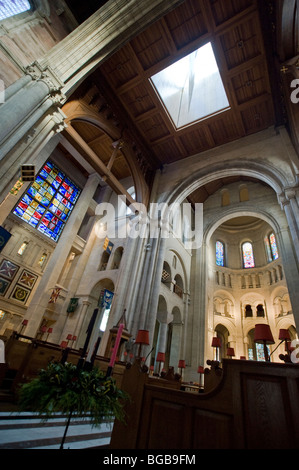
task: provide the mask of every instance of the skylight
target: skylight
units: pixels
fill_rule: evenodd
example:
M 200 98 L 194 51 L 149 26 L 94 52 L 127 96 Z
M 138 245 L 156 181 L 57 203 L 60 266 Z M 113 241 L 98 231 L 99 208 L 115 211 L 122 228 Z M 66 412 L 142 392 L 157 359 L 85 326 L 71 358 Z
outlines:
M 30 10 L 31 8 L 30 2 L 27 0 L 1 0 L 0 3 L 0 20 L 7 18 L 26 11 Z
M 229 103 L 219 71 L 211 43 L 207 44 L 158 73 L 151 77 L 151 81 L 165 106 L 176 128 L 180 128 L 225 110 L 229 108 Z

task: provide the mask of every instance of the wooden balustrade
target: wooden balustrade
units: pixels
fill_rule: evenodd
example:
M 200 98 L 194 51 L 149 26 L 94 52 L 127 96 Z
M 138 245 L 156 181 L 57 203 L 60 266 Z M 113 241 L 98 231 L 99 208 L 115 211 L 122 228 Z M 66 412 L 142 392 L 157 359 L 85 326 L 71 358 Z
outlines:
M 209 376 L 215 372 L 214 388 L 207 392 L 196 394 L 167 387 L 166 382 L 162 388 L 158 382 L 149 381 L 147 376 L 137 364 L 124 372 L 123 387 L 131 395 L 132 401 L 127 407 L 127 425 L 115 422 L 110 445 L 111 449 L 288 449 L 299 447 L 299 366 L 295 364 L 284 364 L 225 359 L 221 375 L 218 368 L 209 370 Z

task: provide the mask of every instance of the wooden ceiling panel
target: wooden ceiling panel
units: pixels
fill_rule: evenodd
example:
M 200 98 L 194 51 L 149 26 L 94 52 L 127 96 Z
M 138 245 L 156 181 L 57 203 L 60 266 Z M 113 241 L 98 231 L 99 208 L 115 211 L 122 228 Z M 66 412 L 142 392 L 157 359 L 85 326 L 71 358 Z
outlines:
M 107 61 L 103 64 L 101 68 L 104 75 L 109 77 L 109 81 L 111 86 L 116 90 L 120 88 L 123 85 L 137 77 L 138 77 L 138 70 L 140 70 L 140 65 L 135 59 L 134 54 L 130 46 L 125 46 L 113 55 L 112 58 Z
M 135 39 L 131 40 L 131 45 L 143 69 L 147 70 L 166 58 L 170 56 L 170 52 L 168 44 L 161 22 L 160 22 L 153 25 L 147 30 L 142 33 Z
M 158 140 L 170 135 L 170 132 L 161 114 L 157 113 L 139 122 L 139 128 L 144 137 L 145 138 L 152 143 Z
M 245 109 L 245 110 L 241 111 L 242 118 L 246 132 L 247 134 L 251 134 L 255 132 L 258 132 L 268 127 L 272 124 L 274 119 L 273 106 L 271 101 L 268 99 L 260 102 L 255 105 Z
M 236 123 L 235 116 L 229 111 L 222 114 L 222 117 L 216 120 L 212 120 L 209 124 L 209 128 L 214 141 L 216 146 L 221 145 L 237 139 L 240 138 L 240 132 L 239 127 Z
M 200 2 L 197 0 L 192 0 L 187 2 L 186 2 L 170 13 L 165 17 L 165 21 L 168 27 L 169 31 L 178 50 L 181 49 L 190 43 L 198 39 L 203 35 L 209 31 L 202 11 Z
M 169 164 L 182 159 L 183 158 L 187 156 L 185 151 L 182 152 L 175 138 L 171 137 L 168 138 L 153 145 L 153 150 L 154 150 L 156 154 L 163 155 L 163 160 L 161 163 L 161 167 L 165 164 Z
M 186 0 L 185 2 L 145 30 L 119 50 L 102 64 L 90 79 L 90 84 L 94 80 L 100 91 L 100 95 L 110 97 L 109 106 L 121 125 L 132 130 L 131 135 L 138 136 L 137 141 L 144 146 L 144 154 L 153 171 L 162 166 L 193 155 L 198 155 L 207 150 L 261 130 L 275 124 L 269 74 L 259 14 L 258 0 Z M 210 40 L 213 48 L 230 103 L 230 109 L 179 129 L 175 128 L 163 104 L 149 81 L 150 77 Z M 93 149 L 107 161 L 110 151 L 109 144 L 93 131 L 81 127 L 80 131 L 90 143 Z M 122 168 L 119 164 L 119 175 Z
M 225 0 L 227 1 L 219 0 L 210 0 L 211 10 L 212 11 L 215 23 L 218 26 L 229 20 L 245 10 L 255 4 L 255 0 Z
M 240 73 L 233 77 L 231 79 L 232 84 L 237 101 L 238 104 L 242 104 L 252 100 L 265 94 L 269 93 L 269 86 L 266 72 L 264 63 L 260 62 L 259 64 L 253 66 L 245 71 Z
M 260 56 L 263 52 L 263 48 L 257 26 L 258 22 L 258 16 L 257 15 L 252 15 L 245 21 L 232 28 L 220 35 L 220 41 L 222 45 L 223 52 L 226 59 L 227 67 L 230 70 L 247 62 L 248 61 Z
M 155 109 L 155 105 L 152 94 L 152 90 L 148 90 L 148 87 L 150 87 L 150 84 L 145 84 L 141 83 L 121 94 L 121 100 L 123 104 L 133 118 L 138 119 L 138 117 L 143 115 Z
M 210 148 L 211 144 L 210 140 L 208 138 L 207 133 L 207 129 L 204 127 L 186 132 L 180 136 L 180 140 L 185 150 L 187 155 L 193 155 L 200 152 L 204 151 Z

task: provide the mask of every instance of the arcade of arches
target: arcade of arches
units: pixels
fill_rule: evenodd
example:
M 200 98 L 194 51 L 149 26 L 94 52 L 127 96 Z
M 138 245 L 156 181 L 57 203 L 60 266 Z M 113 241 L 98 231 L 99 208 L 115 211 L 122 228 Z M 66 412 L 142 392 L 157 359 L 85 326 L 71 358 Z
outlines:
M 237 357 L 264 361 L 263 352 L 254 342 L 253 333 L 256 323 L 269 323 L 275 341 L 271 360 L 278 362 L 285 345 L 276 348 L 280 329 L 288 329 L 292 340 L 296 339 L 299 321 L 299 213 L 298 104 L 289 103 L 289 82 L 298 77 L 298 57 L 284 36 L 284 2 L 279 0 L 275 20 L 280 41 L 278 73 L 284 64 L 289 71 L 277 78 L 277 70 L 268 57 L 262 33 L 257 34 L 256 45 L 242 63 L 239 54 L 247 52 L 240 41 L 234 57 L 228 53 L 230 35 L 241 24 L 248 52 L 251 46 L 250 25 L 257 14 L 262 22 L 266 12 L 257 11 L 256 1 L 244 1 L 239 12 L 230 1 L 147 1 L 106 1 L 97 14 L 85 18 L 83 12 L 72 11 L 70 2 L 52 2 L 63 5 L 63 15 L 52 6 L 43 15 L 37 8 L 2 21 L 0 61 L 7 64 L 2 79 L 5 86 L 5 99 L 0 106 L 2 125 L 0 132 L 1 199 L 0 306 L 0 335 L 5 338 L 13 331 L 20 331 L 24 319 L 28 321 L 23 333 L 35 338 L 43 327 L 52 329 L 46 340 L 59 345 L 70 334 L 75 338 L 72 348 L 82 348 L 90 319 L 104 289 L 114 294 L 110 310 L 105 310 L 98 355 L 109 355 L 109 333 L 125 312 L 126 328 L 133 339 L 140 328 L 150 331 L 150 345 L 142 350 L 149 364 L 154 364 L 157 352 L 166 352 L 165 366 L 177 368 L 180 358 L 186 361 L 185 380 L 197 380 L 197 368 L 213 358 L 212 337 L 221 337 L 221 357 L 226 357 L 226 347 L 233 347 Z M 223 119 L 221 114 L 181 130 L 172 128 L 160 100 L 150 94 L 146 81 L 152 74 L 203 42 L 207 38 L 215 41 L 215 47 L 232 108 Z M 167 232 L 163 231 L 164 217 L 156 219 L 155 209 L 177 207 L 179 216 L 167 221 Z M 34 183 L 20 181 L 20 166 L 34 164 L 36 176 Z M 283 113 L 278 109 L 276 88 L 286 92 Z M 30 54 L 20 36 L 32 38 Z M 191 235 L 200 242 L 189 244 Z M 207 12 L 212 16 L 205 26 Z M 120 359 L 125 360 L 123 348 Z

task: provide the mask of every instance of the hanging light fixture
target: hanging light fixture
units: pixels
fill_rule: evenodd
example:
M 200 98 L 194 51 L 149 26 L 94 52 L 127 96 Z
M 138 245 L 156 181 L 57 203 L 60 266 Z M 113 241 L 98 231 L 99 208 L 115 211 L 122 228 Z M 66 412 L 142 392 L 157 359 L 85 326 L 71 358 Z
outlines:
M 255 325 L 254 336 L 254 341 L 257 343 L 262 343 L 264 347 L 264 352 L 265 360 L 267 363 L 270 359 L 270 358 L 267 347 L 268 344 L 273 344 L 275 343 L 273 337 L 270 327 L 268 324 L 257 324 Z
M 149 331 L 147 330 L 140 329 L 137 334 L 135 342 L 135 344 L 139 344 L 138 355 L 138 357 L 141 357 L 141 351 L 142 345 L 148 345 L 150 344 L 149 339 Z
M 234 348 L 230 347 L 228 347 L 227 350 L 227 354 L 228 358 L 231 358 L 235 356 Z
M 219 361 L 219 350 L 221 346 L 221 341 L 219 337 L 213 337 L 212 340 L 212 347 L 215 348 L 216 352 L 216 361 L 220 362 Z

